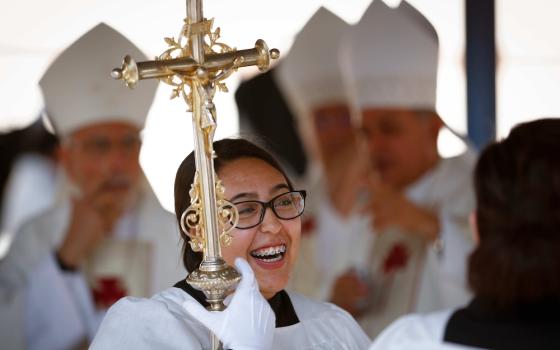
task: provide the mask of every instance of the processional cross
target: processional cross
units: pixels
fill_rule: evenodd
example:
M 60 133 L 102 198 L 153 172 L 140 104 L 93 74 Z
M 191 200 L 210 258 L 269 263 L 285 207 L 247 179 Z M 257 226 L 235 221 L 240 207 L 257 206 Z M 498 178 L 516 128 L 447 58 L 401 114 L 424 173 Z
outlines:
M 232 238 L 228 232 L 237 225 L 238 215 L 236 207 L 224 198 L 224 189 L 214 171 L 213 159 L 215 155 L 213 149 L 213 137 L 217 126 L 216 111 L 213 100 L 216 90 L 227 91 L 226 85 L 222 82 L 240 67 L 256 65 L 262 72 L 268 68 L 271 60 L 279 57 L 278 49 L 269 50 L 264 40 L 258 40 L 252 49 L 236 50 L 218 41 L 220 34 L 219 28 L 212 32 L 213 20 L 204 19 L 202 12 L 202 0 L 186 0 L 187 16 L 178 38 L 164 38 L 169 48 L 153 61 L 136 62 L 129 56 L 125 56 L 122 67 L 114 69 L 111 74 L 113 78 L 123 80 L 128 88 L 134 88 L 139 80 L 156 78 L 173 87 L 172 99 L 181 96 L 187 104 L 192 115 L 196 169 L 195 179 L 190 190 L 191 204 L 181 216 L 181 228 L 190 238 L 190 244 L 193 251 L 203 251 L 203 260 L 199 268 L 189 274 L 186 281 L 195 288 L 203 291 L 210 305 L 209 310 L 220 311 L 225 309 L 223 301 L 228 292 L 234 288 L 241 278 L 236 270 L 226 264 L 222 257 L 220 244 L 229 245 Z M 212 349 L 221 349 L 221 344 L 216 337 L 212 335 Z

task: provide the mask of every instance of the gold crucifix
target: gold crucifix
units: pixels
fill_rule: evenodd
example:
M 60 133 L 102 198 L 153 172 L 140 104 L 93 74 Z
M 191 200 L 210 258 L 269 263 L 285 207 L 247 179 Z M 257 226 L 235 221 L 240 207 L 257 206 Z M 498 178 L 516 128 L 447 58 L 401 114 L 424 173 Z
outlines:
M 228 233 L 237 223 L 238 214 L 236 208 L 224 198 L 224 189 L 215 174 L 213 162 L 215 155 L 213 149 L 213 138 L 217 124 L 216 111 L 213 100 L 216 90 L 228 91 L 223 81 L 240 67 L 249 66 L 256 66 L 262 71 L 268 69 L 271 59 L 279 58 L 279 51 L 275 49 L 269 50 L 264 40 L 257 40 L 254 49 L 237 50 L 219 42 L 220 30 L 212 31 L 213 21 L 204 18 L 202 12 L 202 0 L 187 0 L 187 16 L 178 38 L 164 38 L 169 48 L 153 61 L 136 62 L 129 56 L 125 56 L 122 67 L 114 69 L 111 74 L 113 78 L 123 80 L 128 88 L 134 88 L 139 80 L 155 78 L 173 87 L 171 98 L 182 96 L 192 114 L 194 141 L 194 148 L 197 172 L 190 190 L 191 200 L 190 207 L 182 214 L 181 225 L 183 230 L 191 239 L 190 243 L 193 251 L 203 251 L 203 260 L 199 268 L 188 275 L 187 282 L 197 289 L 202 290 L 205 294 L 211 310 L 220 311 L 225 309 L 223 301 L 228 292 L 235 287 L 241 277 L 236 270 L 226 264 L 222 257 L 220 243 L 228 245 L 232 238 Z M 212 349 L 221 348 L 218 338 L 212 336 Z

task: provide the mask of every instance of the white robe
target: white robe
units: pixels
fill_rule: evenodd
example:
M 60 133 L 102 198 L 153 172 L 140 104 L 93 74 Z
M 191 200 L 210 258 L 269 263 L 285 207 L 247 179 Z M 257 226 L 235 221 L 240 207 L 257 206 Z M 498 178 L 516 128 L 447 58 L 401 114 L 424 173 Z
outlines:
M 445 310 L 424 315 L 420 314 L 407 315 L 397 320 L 383 331 L 375 340 L 369 350 L 458 350 L 477 349 L 443 341 L 445 329 L 449 319 L 455 310 Z
M 2 202 L 0 217 L 0 260 L 6 255 L 17 231 L 21 224 L 50 207 L 53 203 L 55 199 L 57 181 L 60 181 L 59 170 L 55 162 L 42 155 L 31 153 L 20 155 L 15 161 L 6 184 Z
M 144 299 L 128 297 L 119 301 L 108 312 L 92 344 L 91 349 L 176 349 L 205 350 L 210 349 L 210 333 L 206 328 L 183 309 L 182 305 L 185 300 L 190 299 L 194 300 L 190 295 L 178 288 L 171 288 L 148 299 Z M 350 350 L 367 349 L 371 343 L 369 339 L 350 315 L 332 304 L 317 302 L 297 294 L 289 293 L 289 296 L 300 322 L 294 325 L 275 329 L 272 350 L 320 349 L 325 350 Z
M 437 213 L 441 229 L 439 234 L 444 244 L 443 250 L 437 251 L 433 245 L 428 245 L 417 273 L 416 292 L 405 308 L 401 302 L 394 303 L 391 299 L 393 292 L 386 296 L 388 301 L 386 310 L 380 313 L 370 312 L 358 320 L 370 337 L 374 337 L 384 328 L 401 315 L 412 312 L 429 312 L 462 305 L 468 302 L 471 297 L 466 281 L 466 266 L 467 258 L 474 246 L 469 227 L 468 218 L 474 207 L 474 197 L 472 189 L 472 172 L 477 157 L 471 150 L 458 157 L 441 159 L 434 168 L 405 190 L 406 197 L 417 205 Z M 302 256 L 295 270 L 294 282 L 290 287 L 296 291 L 305 293 L 313 297 L 325 300 L 329 297 L 335 279 L 341 274 L 349 270 L 367 273 L 372 270 L 377 236 L 371 231 L 370 218 L 355 214 L 346 219 L 340 217 L 330 205 L 324 185 L 319 182 L 317 186 L 308 189 L 310 207 L 309 213 L 315 221 L 315 232 L 302 238 Z M 397 310 L 391 310 L 394 306 Z
M 53 254 L 61 244 L 70 219 L 70 207 L 68 197 L 22 226 L 6 259 L 0 262 L 0 337 L 3 347 L 10 349 L 69 349 L 85 339 L 92 340 L 106 310 L 96 310 L 90 287 L 82 270 L 75 272 L 67 272 L 60 269 Z M 112 235 L 125 242 L 132 240 L 147 247 L 149 266 L 143 277 L 149 295 L 167 288 L 187 275 L 180 258 L 181 246 L 175 217 L 163 209 L 146 183 L 135 213 L 120 221 L 120 229 Z M 133 255 L 124 257 L 118 256 L 113 260 L 126 261 L 131 258 L 131 265 L 137 261 L 137 257 Z

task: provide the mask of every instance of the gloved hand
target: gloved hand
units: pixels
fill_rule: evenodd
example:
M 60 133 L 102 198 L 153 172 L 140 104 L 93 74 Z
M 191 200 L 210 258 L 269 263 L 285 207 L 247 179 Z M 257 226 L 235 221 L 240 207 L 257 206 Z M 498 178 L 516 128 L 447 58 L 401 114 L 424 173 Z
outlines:
M 209 329 L 224 343 L 224 349 L 241 350 L 267 350 L 271 348 L 275 326 L 275 315 L 267 301 L 260 292 L 253 272 L 247 261 L 238 257 L 235 261 L 235 266 L 242 276 L 241 280 L 228 307 L 223 311 L 208 311 L 195 300 L 188 300 L 183 303 L 185 310 Z

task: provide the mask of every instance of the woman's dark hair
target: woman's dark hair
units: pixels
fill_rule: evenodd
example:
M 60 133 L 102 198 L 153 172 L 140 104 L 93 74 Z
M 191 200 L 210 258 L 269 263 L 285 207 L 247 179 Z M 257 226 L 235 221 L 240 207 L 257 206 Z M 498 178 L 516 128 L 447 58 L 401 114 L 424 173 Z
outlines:
M 469 261 L 469 282 L 476 295 L 488 298 L 501 305 L 510 305 L 514 303 L 529 303 L 548 298 L 560 299 L 560 119 L 544 119 L 523 124 L 514 128 L 505 140 L 493 144 L 486 148 L 480 157 L 475 172 L 475 186 L 477 205 L 476 213 L 480 242 Z
M 280 172 L 285 178 L 290 190 L 293 190 L 292 183 L 278 162 L 269 152 L 249 141 L 242 139 L 223 139 L 213 143 L 214 150 L 217 156 L 214 160 L 214 167 L 217 174 L 224 165 L 241 158 L 255 158 L 265 162 Z M 190 206 L 190 199 L 189 191 L 193 182 L 196 170 L 194 152 L 191 152 L 182 162 L 177 171 L 174 188 L 175 208 L 176 217 L 180 228 L 180 221 L 182 213 Z M 193 251 L 189 244 L 190 238 L 180 229 L 182 240 L 183 238 L 183 263 L 189 273 L 199 267 L 202 260 L 202 253 Z

